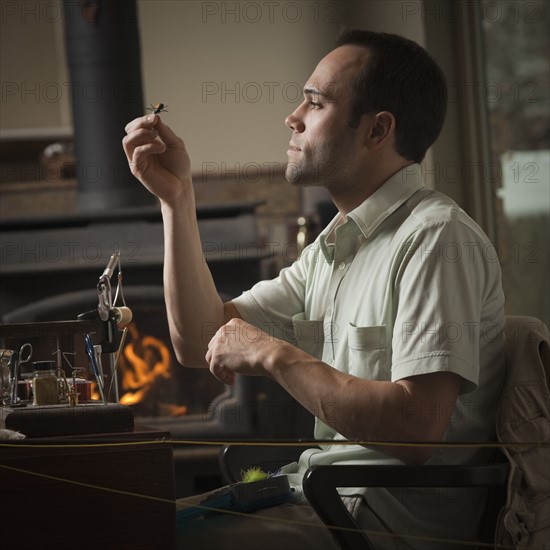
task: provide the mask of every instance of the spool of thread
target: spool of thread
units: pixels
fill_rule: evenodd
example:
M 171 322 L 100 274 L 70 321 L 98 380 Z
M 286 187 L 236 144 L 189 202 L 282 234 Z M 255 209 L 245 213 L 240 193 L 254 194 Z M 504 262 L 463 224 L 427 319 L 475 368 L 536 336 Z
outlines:
M 122 329 L 131 322 L 133 317 L 132 312 L 129 307 L 124 306 L 120 306 L 122 307 L 117 307 L 113 308 L 115 313 L 115 317 L 117 324 L 117 328 Z

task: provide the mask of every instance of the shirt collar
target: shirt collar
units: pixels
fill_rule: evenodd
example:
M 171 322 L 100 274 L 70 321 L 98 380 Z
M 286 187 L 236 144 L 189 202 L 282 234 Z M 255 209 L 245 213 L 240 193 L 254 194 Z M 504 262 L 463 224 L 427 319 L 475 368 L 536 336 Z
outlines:
M 420 166 L 416 164 L 412 164 L 405 167 L 391 177 L 374 193 L 355 209 L 348 214 L 346 226 L 351 219 L 366 239 L 375 231 L 378 226 L 416 192 L 423 187 Z M 326 238 L 335 228 L 339 222 L 340 218 L 338 214 L 322 232 L 320 236 L 321 248 L 327 261 L 331 261 L 333 256 L 332 248 L 326 245 Z

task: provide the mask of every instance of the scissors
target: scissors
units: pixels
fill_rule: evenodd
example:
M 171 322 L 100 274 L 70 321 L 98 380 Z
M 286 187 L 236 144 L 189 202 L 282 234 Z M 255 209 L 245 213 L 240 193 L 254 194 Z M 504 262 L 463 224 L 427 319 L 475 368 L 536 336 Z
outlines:
M 20 365 L 26 363 L 31 359 L 33 351 L 32 345 L 29 343 L 24 343 L 18 351 L 15 351 L 11 354 L 10 361 L 8 365 L 10 372 L 11 395 L 4 399 L 4 404 L 9 405 L 16 405 L 22 400 L 17 396 L 18 388 L 18 382 L 20 369 Z

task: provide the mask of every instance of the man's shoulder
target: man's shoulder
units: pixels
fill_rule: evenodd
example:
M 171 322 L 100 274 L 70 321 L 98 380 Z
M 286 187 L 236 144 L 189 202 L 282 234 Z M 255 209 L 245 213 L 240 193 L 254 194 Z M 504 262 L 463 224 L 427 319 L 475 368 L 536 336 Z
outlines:
M 409 224 L 418 228 L 439 225 L 450 225 L 486 237 L 480 226 L 452 199 L 439 191 L 427 189 L 421 189 L 405 202 L 404 207 L 408 209 L 409 217 Z
M 446 195 L 438 191 L 429 189 L 421 189 L 406 201 L 405 206 L 410 212 L 411 215 L 420 221 L 427 223 L 442 221 L 450 221 L 455 219 L 462 214 L 466 215 L 456 202 Z

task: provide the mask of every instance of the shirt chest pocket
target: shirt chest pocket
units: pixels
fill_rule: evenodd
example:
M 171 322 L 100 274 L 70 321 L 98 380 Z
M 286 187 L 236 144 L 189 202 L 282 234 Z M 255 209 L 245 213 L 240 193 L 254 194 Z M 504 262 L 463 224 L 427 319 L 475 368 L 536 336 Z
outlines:
M 388 366 L 386 336 L 386 326 L 367 326 L 359 327 L 350 323 L 348 327 L 348 348 L 349 374 L 363 378 L 375 380 L 390 380 L 391 377 Z
M 319 359 L 321 359 L 323 352 L 324 339 L 323 320 L 313 320 L 305 319 L 305 313 L 299 313 L 292 317 L 294 336 L 298 347 L 307 353 Z

